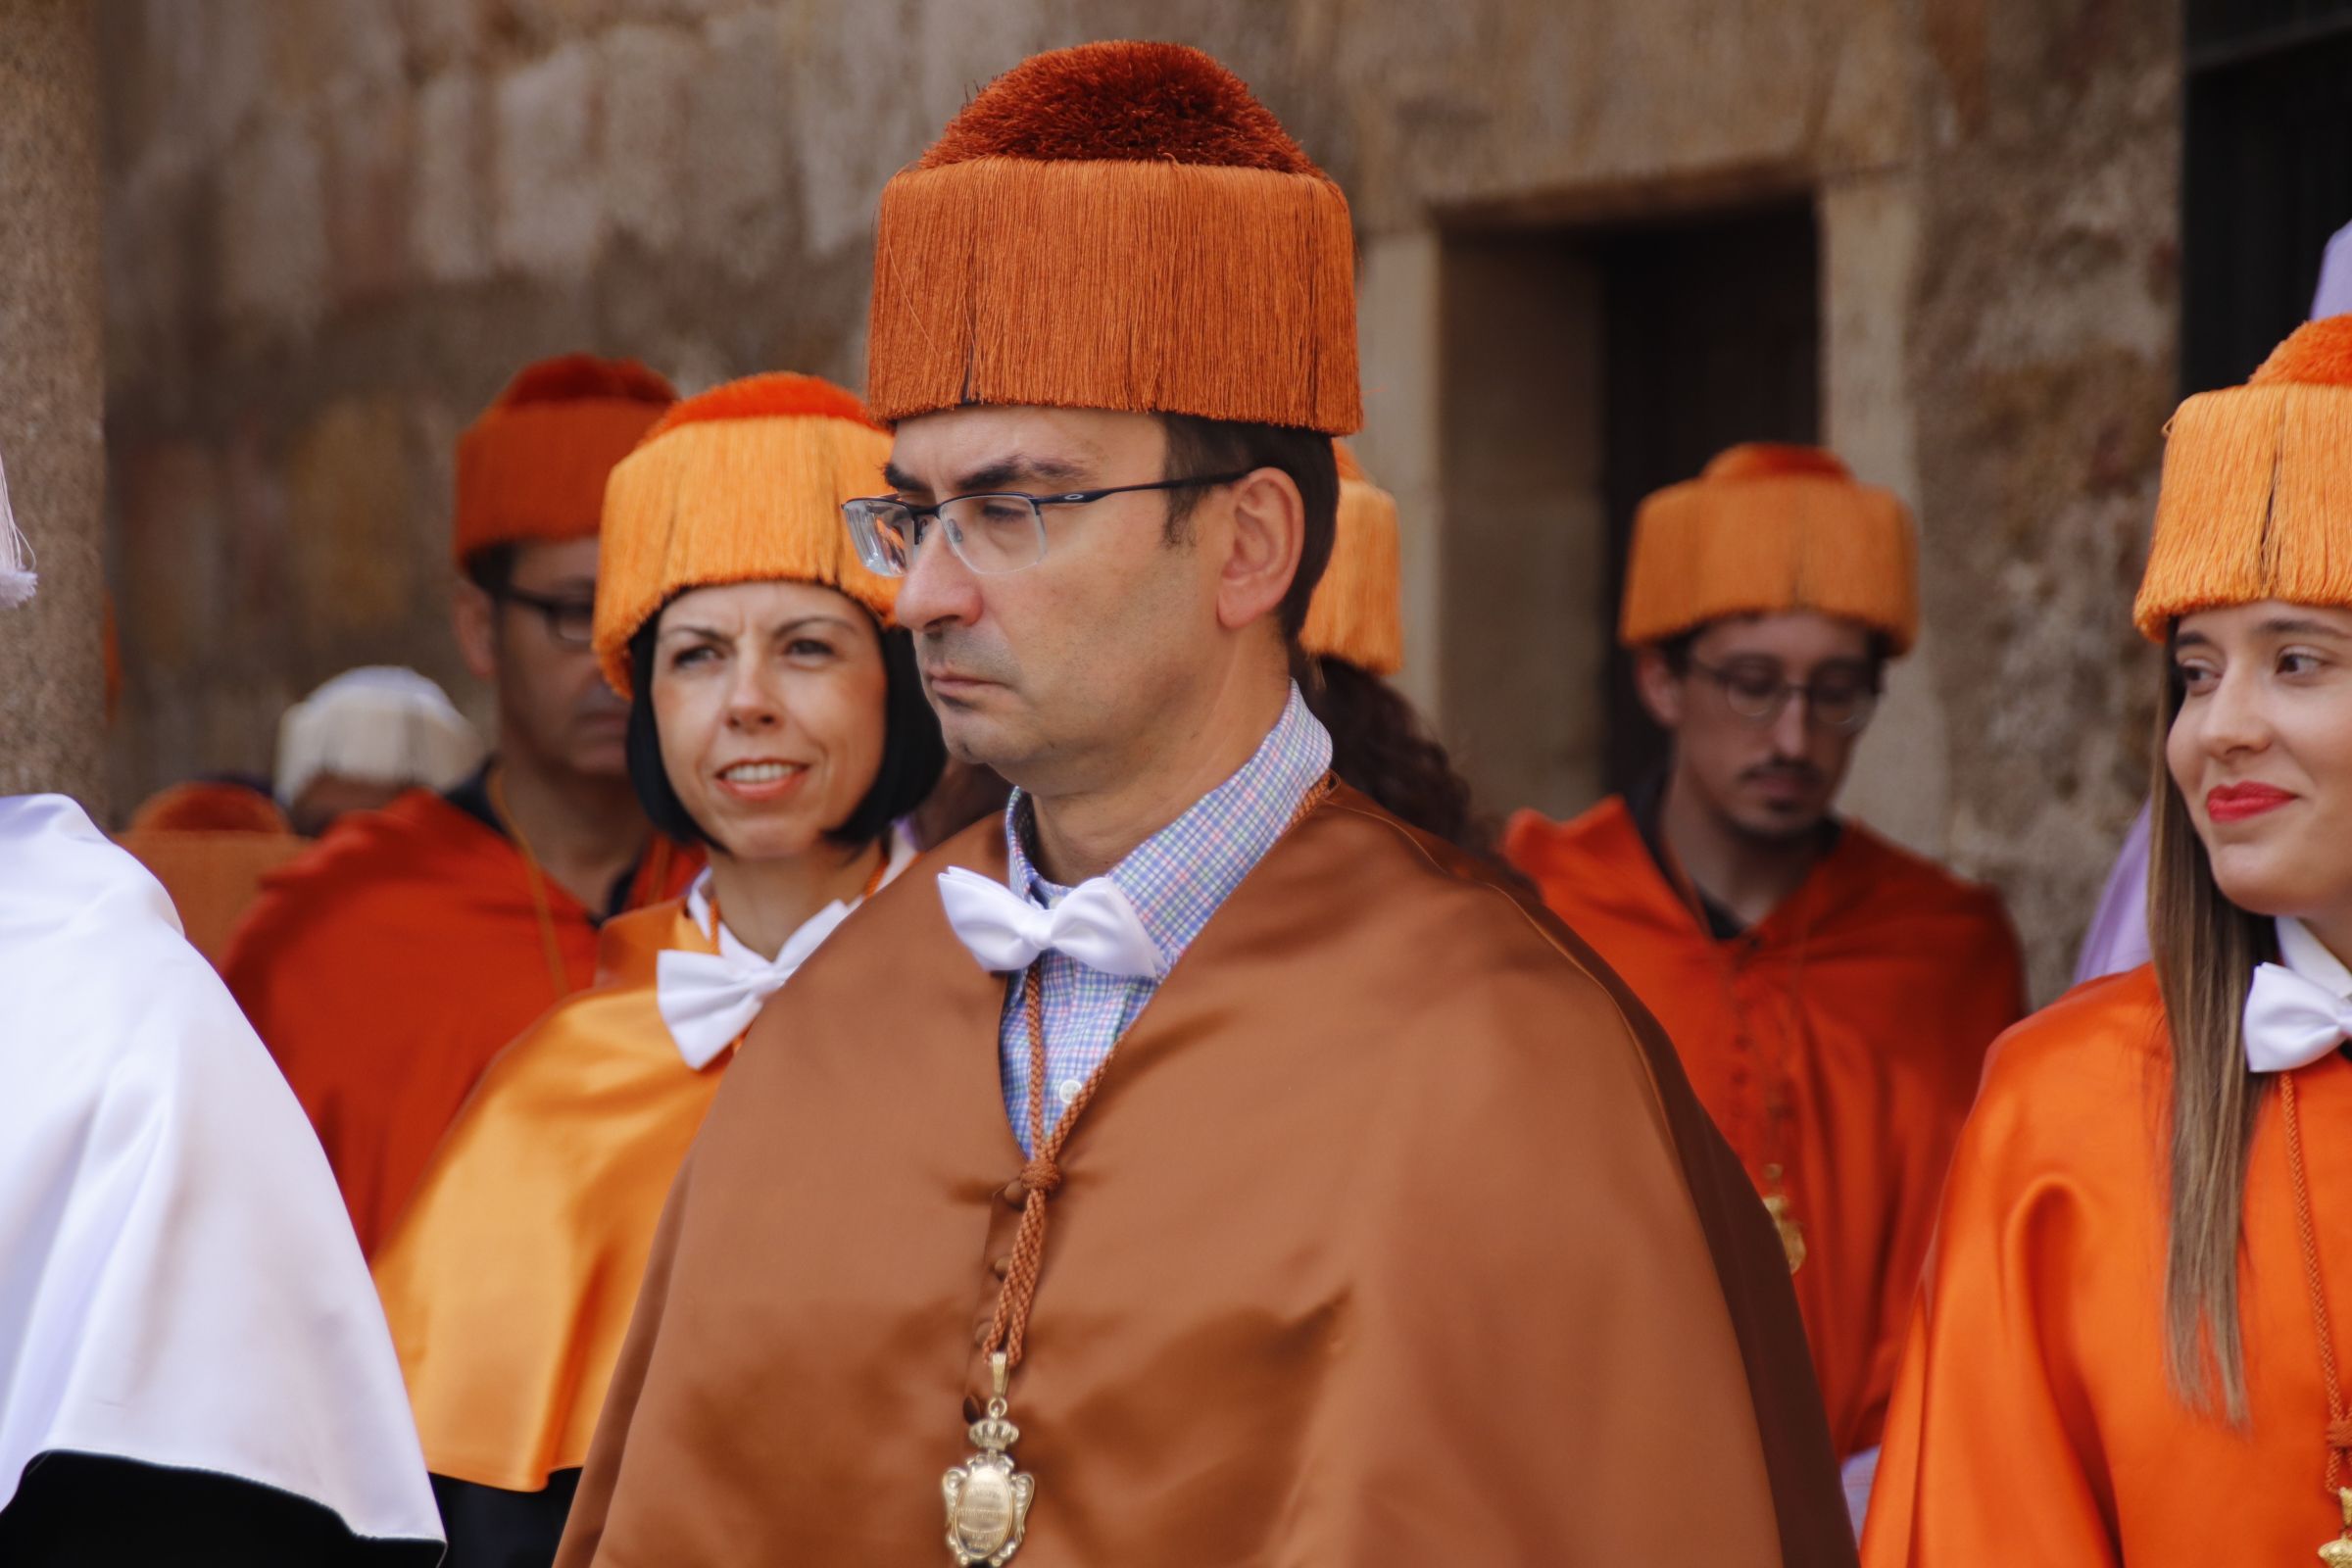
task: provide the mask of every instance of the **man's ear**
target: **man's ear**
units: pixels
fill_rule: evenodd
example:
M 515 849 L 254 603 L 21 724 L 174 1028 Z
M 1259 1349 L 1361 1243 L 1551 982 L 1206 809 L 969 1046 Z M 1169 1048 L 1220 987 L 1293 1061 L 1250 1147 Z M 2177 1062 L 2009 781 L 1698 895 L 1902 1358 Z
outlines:
M 463 658 L 470 673 L 485 683 L 495 683 L 497 671 L 497 605 L 490 595 L 471 580 L 461 580 L 456 589 L 453 604 L 453 630 Z
M 1257 468 L 1229 487 L 1230 525 L 1218 585 L 1217 604 L 1220 625 L 1237 630 L 1278 611 L 1297 573 L 1303 548 L 1304 511 L 1302 495 L 1291 474 L 1271 466 Z
M 1686 690 L 1684 680 L 1673 672 L 1662 654 L 1655 647 L 1643 647 L 1635 654 L 1634 684 L 1644 709 L 1660 727 L 1670 732 L 1678 730 L 1684 718 Z

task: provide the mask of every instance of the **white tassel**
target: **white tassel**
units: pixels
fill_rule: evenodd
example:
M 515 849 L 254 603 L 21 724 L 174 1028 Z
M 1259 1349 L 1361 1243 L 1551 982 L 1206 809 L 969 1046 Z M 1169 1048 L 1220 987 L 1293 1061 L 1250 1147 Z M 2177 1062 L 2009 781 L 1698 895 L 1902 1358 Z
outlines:
M 33 596 L 37 582 L 30 545 L 16 525 L 9 500 L 4 464 L 0 464 L 0 610 L 13 609 L 29 601 Z

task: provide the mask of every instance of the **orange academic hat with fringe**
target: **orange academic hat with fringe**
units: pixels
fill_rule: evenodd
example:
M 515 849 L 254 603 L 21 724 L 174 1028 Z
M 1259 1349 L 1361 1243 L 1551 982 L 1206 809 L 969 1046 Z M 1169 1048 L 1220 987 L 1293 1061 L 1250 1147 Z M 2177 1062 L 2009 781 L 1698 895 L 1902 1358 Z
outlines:
M 668 380 L 634 360 L 608 360 L 585 354 L 570 354 L 535 363 L 518 372 L 489 408 L 460 436 L 457 453 L 453 555 L 461 567 L 482 550 L 499 544 L 561 541 L 597 536 L 609 472 L 677 398 Z
M 1334 442 L 1340 481 L 1337 526 L 1329 564 L 1312 597 L 1300 637 L 1300 646 L 1309 656 L 1337 658 L 1382 677 L 1395 675 L 1402 666 L 1401 568 L 1397 510 L 1394 497 L 1370 481 L 1345 443 Z
M 1034 56 L 995 80 L 964 108 L 921 161 L 892 178 L 881 196 L 869 338 L 868 397 L 886 422 L 969 404 L 1035 405 L 1175 414 L 1350 434 L 1361 422 L 1355 340 L 1352 233 L 1346 198 L 1229 70 L 1197 49 L 1167 43 L 1099 42 Z
M 2244 385 L 2191 396 L 2180 405 L 2171 423 L 2150 555 L 2133 610 L 2134 624 L 2150 640 L 2165 641 L 2178 617 L 2203 609 L 2272 600 L 2319 606 L 2352 606 L 2352 314 L 2307 322 L 2278 347 Z
M 628 641 L 676 593 L 695 587 L 756 580 L 802 579 L 837 589 L 887 620 L 898 586 L 861 566 L 840 510 L 845 501 L 880 492 L 891 440 L 854 394 L 814 376 L 775 371 L 727 383 L 674 405 L 613 469 L 605 495 L 593 639 L 604 672 L 617 692 L 631 693 Z
M 1892 492 L 1859 483 L 1837 456 L 1814 446 L 1751 443 L 1732 447 L 1709 463 L 1698 478 L 1666 487 L 1646 498 L 1637 514 L 1620 622 L 1620 640 L 1628 648 L 1657 643 L 1726 616 L 1808 612 L 1859 621 L 1886 637 L 1893 654 L 1907 653 L 1917 638 L 1916 543 L 1908 512 Z

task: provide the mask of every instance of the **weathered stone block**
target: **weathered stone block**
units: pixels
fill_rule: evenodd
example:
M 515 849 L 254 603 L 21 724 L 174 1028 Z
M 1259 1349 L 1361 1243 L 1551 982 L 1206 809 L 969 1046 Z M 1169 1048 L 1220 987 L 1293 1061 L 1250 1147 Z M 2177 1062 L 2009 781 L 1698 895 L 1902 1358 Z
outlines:
M 305 332 L 320 318 L 326 301 L 328 257 L 325 232 L 322 156 L 315 138 L 300 122 L 273 117 L 232 149 L 220 172 L 220 215 L 214 231 L 222 304 L 230 316 Z
M 412 216 L 411 171 L 415 121 L 411 97 L 405 92 L 354 91 L 331 94 L 327 131 L 326 237 L 333 294 L 339 303 L 360 303 L 394 295 L 407 278 L 410 266 L 409 227 Z
M 396 399 L 380 396 L 334 402 L 297 432 L 285 463 L 291 589 L 290 617 L 301 642 L 320 646 L 400 626 L 411 616 L 419 577 L 414 530 L 410 527 L 412 486 L 403 408 Z
M 614 27 L 602 41 L 603 116 L 601 159 L 606 191 L 614 230 L 661 251 L 677 242 L 684 226 L 687 182 L 679 176 L 687 162 L 689 98 L 701 87 L 690 85 L 708 64 L 695 39 L 673 28 L 631 24 Z
M 577 279 L 593 270 L 604 238 L 606 216 L 595 146 L 596 82 L 595 52 L 586 44 L 568 43 L 533 63 L 509 72 L 496 86 L 493 227 L 496 258 L 503 267 L 553 279 Z
M 486 93 L 476 76 L 455 72 L 428 80 L 416 94 L 416 146 L 409 227 L 414 257 L 426 277 L 437 282 L 466 284 L 491 272 L 489 196 L 484 171 L 490 143 L 485 109 Z

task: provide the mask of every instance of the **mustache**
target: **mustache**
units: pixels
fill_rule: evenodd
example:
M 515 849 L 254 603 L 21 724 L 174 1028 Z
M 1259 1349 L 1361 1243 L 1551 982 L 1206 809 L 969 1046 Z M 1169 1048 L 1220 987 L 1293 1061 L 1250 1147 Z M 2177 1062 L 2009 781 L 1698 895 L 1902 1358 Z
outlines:
M 988 646 L 952 628 L 926 633 L 917 650 L 919 667 L 926 676 L 941 673 L 1011 685 L 1018 675 L 1011 658 L 1002 649 Z
M 1774 760 L 1755 765 L 1742 771 L 1740 776 L 1742 781 L 1782 781 L 1816 786 L 1826 783 L 1825 776 L 1820 768 L 1808 762 L 1793 760 Z

